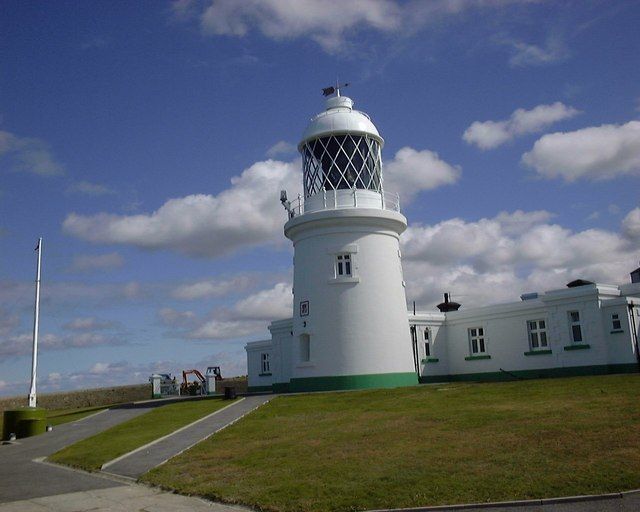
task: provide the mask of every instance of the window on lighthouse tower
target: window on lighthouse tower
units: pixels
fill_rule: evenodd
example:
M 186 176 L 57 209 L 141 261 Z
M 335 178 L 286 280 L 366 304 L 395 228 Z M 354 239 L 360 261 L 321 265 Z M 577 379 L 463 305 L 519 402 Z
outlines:
M 336 254 L 336 277 L 351 277 L 352 275 L 351 254 Z

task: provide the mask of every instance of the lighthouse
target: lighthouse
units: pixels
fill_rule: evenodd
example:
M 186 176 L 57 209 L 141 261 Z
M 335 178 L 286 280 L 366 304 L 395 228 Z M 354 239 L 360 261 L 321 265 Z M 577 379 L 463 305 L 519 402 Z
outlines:
M 306 391 L 404 386 L 418 384 L 407 315 L 399 238 L 407 226 L 407 220 L 400 212 L 399 197 L 384 191 L 381 152 L 384 141 L 368 115 L 355 109 L 353 101 L 335 88 L 335 96 L 326 99 L 326 109 L 312 118 L 297 148 L 302 156 L 304 196 L 290 203 L 283 192 L 282 200 L 290 215 L 283 232 L 294 244 L 293 312 L 287 358 L 279 358 L 279 366 L 286 365 L 281 374 L 289 374 L 289 391 Z

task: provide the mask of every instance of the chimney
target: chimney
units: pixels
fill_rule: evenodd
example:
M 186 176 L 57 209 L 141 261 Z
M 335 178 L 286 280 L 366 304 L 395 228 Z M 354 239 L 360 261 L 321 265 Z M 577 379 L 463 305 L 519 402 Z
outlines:
M 450 293 L 444 293 L 444 301 L 436 306 L 442 312 L 456 311 L 462 306 L 459 303 L 450 301 Z

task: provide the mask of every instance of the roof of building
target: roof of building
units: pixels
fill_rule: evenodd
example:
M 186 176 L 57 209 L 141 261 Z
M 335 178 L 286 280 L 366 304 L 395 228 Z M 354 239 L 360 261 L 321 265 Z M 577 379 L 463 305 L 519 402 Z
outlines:
M 302 139 L 298 147 L 300 148 L 307 140 L 324 135 L 340 133 L 351 133 L 371 136 L 379 141 L 382 145 L 384 142 L 377 129 L 367 114 L 353 109 L 353 101 L 349 98 L 345 96 L 337 96 L 326 99 L 326 110 L 313 117 L 303 134 Z

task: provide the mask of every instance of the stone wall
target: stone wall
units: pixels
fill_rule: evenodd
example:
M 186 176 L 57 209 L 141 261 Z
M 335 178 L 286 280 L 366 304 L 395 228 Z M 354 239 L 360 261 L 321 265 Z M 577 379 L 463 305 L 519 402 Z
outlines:
M 150 384 L 133 385 L 102 388 L 76 391 L 42 394 L 38 394 L 37 406 L 48 409 L 72 409 L 106 405 L 143 400 L 151 398 L 151 388 Z M 12 397 L 0 399 L 0 412 L 10 409 L 27 405 L 27 396 Z

